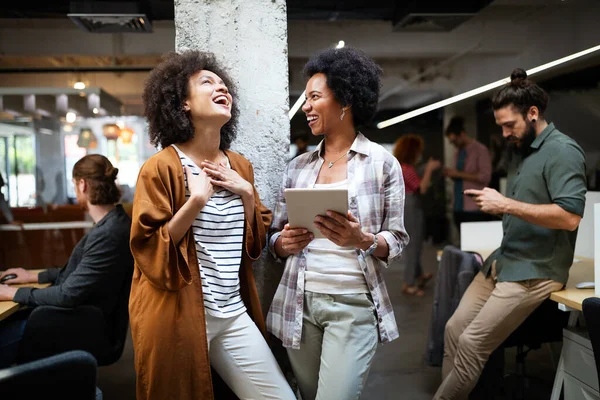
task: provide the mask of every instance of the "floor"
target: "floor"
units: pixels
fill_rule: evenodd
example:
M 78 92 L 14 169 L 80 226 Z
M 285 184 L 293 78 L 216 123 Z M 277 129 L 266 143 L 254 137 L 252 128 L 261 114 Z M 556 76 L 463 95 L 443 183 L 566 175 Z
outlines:
M 427 289 L 423 298 L 409 297 L 402 294 L 399 289 L 402 283 L 402 265 L 394 265 L 385 272 L 386 282 L 394 308 L 400 332 L 400 338 L 391 343 L 381 347 L 377 352 L 362 399 L 367 400 L 431 400 L 440 382 L 440 368 L 425 366 L 423 359 L 430 318 L 434 281 Z M 129 339 L 121 360 L 112 366 L 100 368 L 98 385 L 103 391 L 105 400 L 124 400 L 135 399 L 135 374 L 133 366 L 133 349 Z M 560 353 L 560 344 L 550 348 L 546 347 L 530 353 L 527 357 L 527 375 L 532 377 L 525 398 L 529 400 L 549 399 L 553 381 L 556 362 Z M 436 253 L 438 246 L 426 245 L 423 262 L 425 271 L 435 272 L 437 268 Z M 514 350 L 506 352 L 506 371 L 511 372 L 514 368 Z M 499 392 L 496 399 L 508 398 Z

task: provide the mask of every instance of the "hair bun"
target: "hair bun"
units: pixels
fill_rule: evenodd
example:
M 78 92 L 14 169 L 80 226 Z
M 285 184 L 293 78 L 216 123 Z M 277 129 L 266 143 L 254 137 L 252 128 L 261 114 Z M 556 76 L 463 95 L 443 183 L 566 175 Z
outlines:
M 112 167 L 112 168 L 107 169 L 105 173 L 105 177 L 108 179 L 115 180 L 117 176 L 119 171 L 118 168 L 116 168 Z
M 527 75 L 526 71 L 520 68 L 515 68 L 517 69 L 514 69 L 510 76 L 511 80 L 511 82 L 520 81 L 527 79 Z

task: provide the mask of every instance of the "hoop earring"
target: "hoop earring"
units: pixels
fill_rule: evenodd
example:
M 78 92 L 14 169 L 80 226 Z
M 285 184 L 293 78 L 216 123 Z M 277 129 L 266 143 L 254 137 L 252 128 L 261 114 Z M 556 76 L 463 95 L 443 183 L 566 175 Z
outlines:
M 340 117 L 340 119 L 342 122 L 345 115 L 345 109 L 342 109 L 342 113 Z

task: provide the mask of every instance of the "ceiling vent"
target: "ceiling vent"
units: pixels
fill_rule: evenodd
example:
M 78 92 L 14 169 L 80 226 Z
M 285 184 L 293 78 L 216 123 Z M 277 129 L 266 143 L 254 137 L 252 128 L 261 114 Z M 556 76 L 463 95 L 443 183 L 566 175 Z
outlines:
M 71 11 L 67 16 L 81 29 L 87 32 L 96 33 L 152 33 L 152 25 L 149 17 L 140 11 L 136 3 L 124 3 L 87 1 L 85 2 L 71 2 Z
M 453 30 L 477 14 L 482 9 L 489 4 L 492 0 L 472 0 L 463 2 L 439 3 L 435 4 L 431 3 L 419 4 L 415 1 L 410 2 L 401 10 L 396 14 L 396 21 L 394 25 L 394 31 L 413 32 L 447 32 Z
M 451 31 L 471 18 L 474 14 L 408 14 L 400 21 L 395 24 L 394 29 L 396 31 L 427 32 L 434 32 L 438 31 L 442 32 Z

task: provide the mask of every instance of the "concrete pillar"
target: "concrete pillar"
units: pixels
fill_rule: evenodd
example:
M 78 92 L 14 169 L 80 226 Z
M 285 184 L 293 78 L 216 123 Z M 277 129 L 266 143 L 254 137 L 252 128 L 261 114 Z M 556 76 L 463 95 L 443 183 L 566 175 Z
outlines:
M 272 209 L 280 186 L 289 148 L 290 123 L 289 119 L 287 28 L 286 1 L 279 0 L 175 0 L 176 51 L 195 49 L 215 53 L 219 60 L 229 69 L 238 89 L 237 100 L 241 111 L 237 140 L 232 144 L 233 149 L 248 158 L 254 166 L 257 188 L 263 203 Z M 255 267 L 255 275 L 264 312 L 267 312 L 283 269 L 281 265 L 274 265 L 268 257 L 264 257 Z

